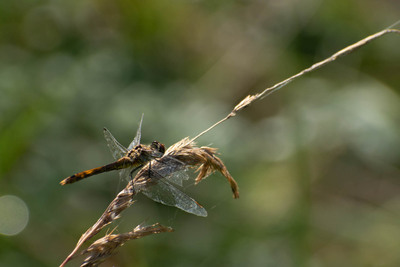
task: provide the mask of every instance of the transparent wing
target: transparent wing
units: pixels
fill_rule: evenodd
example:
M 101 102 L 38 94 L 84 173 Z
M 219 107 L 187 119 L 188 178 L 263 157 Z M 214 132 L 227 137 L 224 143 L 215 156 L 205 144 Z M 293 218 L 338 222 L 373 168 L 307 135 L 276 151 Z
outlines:
M 104 135 L 110 150 L 114 159 L 117 160 L 125 156 L 128 151 L 125 147 L 120 144 L 106 128 L 104 128 Z M 130 178 L 130 171 L 133 169 L 131 168 L 120 169 L 119 174 L 120 178 L 125 180 L 129 180 Z
M 132 170 L 132 168 L 124 168 L 126 169 L 122 169 L 119 171 L 119 175 L 122 181 L 123 180 L 130 181 L 131 177 L 130 178 L 130 173 Z
M 108 130 L 109 129 L 104 128 L 103 130 L 106 141 L 114 159 L 117 160 L 121 158 L 126 154 L 128 150 L 118 142 Z
M 141 191 L 145 195 L 151 199 L 162 204 L 176 207 L 186 212 L 199 216 L 206 217 L 208 212 L 198 203 L 193 199 L 176 188 L 167 182 L 162 179 L 155 184 L 144 188 L 139 188 L 141 189 L 137 191 Z
M 187 171 L 186 169 L 184 170 L 178 171 L 174 173 L 167 177 L 166 178 L 168 181 L 180 186 L 183 186 L 183 180 L 189 180 L 189 174 L 188 176 Z
M 136 145 L 140 144 L 141 134 L 141 128 L 144 115 L 145 114 L 142 114 L 141 121 L 140 121 L 136 136 L 135 137 L 128 147 L 128 151 L 129 150 L 133 149 Z
M 183 181 L 185 180 L 189 180 L 189 176 L 187 172 L 188 170 L 185 163 L 173 157 L 169 156 L 163 156 L 162 161 L 158 161 L 155 169 L 154 170 L 156 173 L 168 180 L 168 181 L 180 186 L 183 186 Z

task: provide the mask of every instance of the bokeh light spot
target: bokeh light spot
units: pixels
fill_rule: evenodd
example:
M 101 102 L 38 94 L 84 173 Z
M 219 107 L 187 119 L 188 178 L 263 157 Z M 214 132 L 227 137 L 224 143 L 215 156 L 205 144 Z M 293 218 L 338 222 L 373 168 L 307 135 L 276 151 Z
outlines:
M 21 232 L 26 226 L 28 222 L 29 218 L 29 211 L 27 206 L 23 200 L 16 196 L 10 195 L 0 196 L 0 234 L 7 235 L 15 235 Z

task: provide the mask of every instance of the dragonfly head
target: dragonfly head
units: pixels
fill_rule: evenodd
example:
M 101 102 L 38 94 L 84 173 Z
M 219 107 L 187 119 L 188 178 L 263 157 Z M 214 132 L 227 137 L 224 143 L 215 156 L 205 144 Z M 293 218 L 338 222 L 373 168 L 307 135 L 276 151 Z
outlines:
M 161 143 L 157 141 L 153 141 L 151 144 L 151 147 L 153 151 L 154 151 L 156 155 L 154 156 L 158 157 L 161 157 L 165 152 L 165 146 Z

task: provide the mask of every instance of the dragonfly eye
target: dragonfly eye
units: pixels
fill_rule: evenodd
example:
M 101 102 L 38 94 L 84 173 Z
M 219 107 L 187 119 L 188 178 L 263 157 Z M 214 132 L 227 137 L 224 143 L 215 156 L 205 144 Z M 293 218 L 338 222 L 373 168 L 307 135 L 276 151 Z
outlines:
M 153 141 L 151 145 L 154 148 L 159 152 L 163 154 L 164 154 L 165 150 L 165 146 L 162 144 L 156 141 Z

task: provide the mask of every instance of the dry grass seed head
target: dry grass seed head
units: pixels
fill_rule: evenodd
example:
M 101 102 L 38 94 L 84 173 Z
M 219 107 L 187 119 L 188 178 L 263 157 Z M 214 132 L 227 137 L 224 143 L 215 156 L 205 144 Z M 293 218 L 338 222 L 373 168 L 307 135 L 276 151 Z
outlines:
M 161 233 L 164 232 L 171 232 L 174 230 L 172 228 L 163 226 L 157 223 L 149 226 L 144 226 L 140 225 L 136 226 L 133 230 L 127 233 L 119 234 L 108 234 L 102 238 L 97 240 L 85 250 L 81 254 L 89 254 L 81 266 L 89 267 L 90 266 L 97 266 L 107 258 L 115 253 L 115 250 L 119 247 L 125 244 L 127 241 L 144 237 L 148 235 Z
M 216 156 L 217 148 L 205 147 L 196 147 L 194 142 L 189 140 L 188 138 L 184 138 L 170 147 L 160 159 L 154 160 L 151 163 L 151 171 L 149 164 L 142 168 L 132 182 L 137 186 L 139 185 L 150 186 L 153 182 L 157 182 L 158 179 L 164 178 L 172 175 L 176 172 L 190 168 L 197 168 L 198 175 L 195 180 L 196 184 L 218 170 L 227 179 L 230 184 L 234 199 L 239 197 L 238 185 L 230 174 L 226 167 L 223 163 L 221 159 Z

